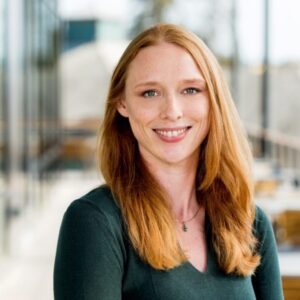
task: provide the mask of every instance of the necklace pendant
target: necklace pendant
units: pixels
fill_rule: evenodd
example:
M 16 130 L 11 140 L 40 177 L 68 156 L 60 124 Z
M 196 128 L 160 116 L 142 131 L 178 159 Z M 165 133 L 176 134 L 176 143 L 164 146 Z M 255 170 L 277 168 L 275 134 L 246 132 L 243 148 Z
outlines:
M 184 223 L 183 222 L 182 229 L 185 233 L 186 232 L 188 231 L 188 228 L 186 224 Z

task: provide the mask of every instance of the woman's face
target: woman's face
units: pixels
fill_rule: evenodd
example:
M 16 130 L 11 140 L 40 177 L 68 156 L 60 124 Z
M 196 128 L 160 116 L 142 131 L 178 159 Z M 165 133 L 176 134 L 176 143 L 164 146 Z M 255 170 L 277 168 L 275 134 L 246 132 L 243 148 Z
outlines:
M 142 157 L 148 162 L 154 164 L 179 164 L 185 162 L 194 162 L 198 160 L 199 154 L 199 147 L 206 136 L 209 128 L 209 112 L 210 108 L 207 88 L 203 77 L 191 55 L 182 48 L 170 43 L 162 43 L 158 45 L 147 47 L 141 50 L 129 66 L 125 90 L 118 107 L 119 114 L 128 118 L 134 135 L 137 140 Z

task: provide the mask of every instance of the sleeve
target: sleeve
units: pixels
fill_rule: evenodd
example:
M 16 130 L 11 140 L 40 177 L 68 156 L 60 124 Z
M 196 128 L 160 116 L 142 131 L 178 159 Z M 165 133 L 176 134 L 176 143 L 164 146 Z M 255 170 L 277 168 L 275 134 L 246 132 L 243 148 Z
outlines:
M 105 300 L 117 300 L 122 298 L 122 291 L 123 258 L 119 238 L 113 231 L 105 215 L 98 209 L 87 202 L 80 200 L 75 200 L 69 207 L 64 215 L 59 234 L 54 267 L 54 295 L 56 300 L 94 300 L 98 299 Z
M 279 300 L 284 299 L 283 297 L 282 284 L 279 266 L 277 251 L 277 247 L 272 226 L 268 218 L 264 212 L 258 207 L 256 207 L 256 215 L 254 229 L 255 227 L 255 234 L 258 239 L 259 243 L 259 252 L 261 256 L 261 262 L 255 271 L 254 275 L 252 275 L 252 282 L 255 292 L 257 300 Z

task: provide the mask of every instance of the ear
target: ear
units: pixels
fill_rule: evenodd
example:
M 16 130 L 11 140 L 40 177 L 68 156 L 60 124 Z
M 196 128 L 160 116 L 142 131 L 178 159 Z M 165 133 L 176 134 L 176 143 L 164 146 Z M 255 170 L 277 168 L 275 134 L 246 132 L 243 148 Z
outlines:
M 126 103 L 124 99 L 122 98 L 120 98 L 117 105 L 117 111 L 124 117 L 128 117 L 128 115 Z

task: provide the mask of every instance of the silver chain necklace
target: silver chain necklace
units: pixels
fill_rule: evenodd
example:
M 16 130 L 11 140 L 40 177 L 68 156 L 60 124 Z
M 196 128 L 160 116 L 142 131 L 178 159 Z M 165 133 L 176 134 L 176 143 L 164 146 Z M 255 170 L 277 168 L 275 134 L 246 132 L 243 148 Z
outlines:
M 190 219 L 182 221 L 177 220 L 179 219 L 176 220 L 182 224 L 182 230 L 185 232 L 189 231 L 188 230 L 188 228 L 187 223 L 194 219 L 197 215 L 200 210 L 201 206 L 199 206 L 198 210 L 196 212 Z

